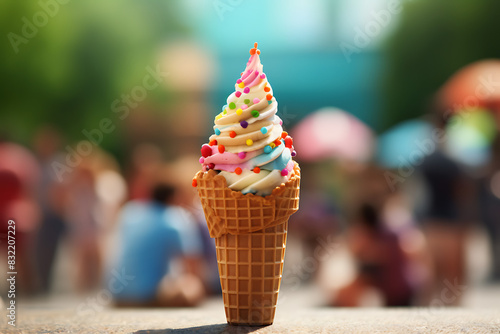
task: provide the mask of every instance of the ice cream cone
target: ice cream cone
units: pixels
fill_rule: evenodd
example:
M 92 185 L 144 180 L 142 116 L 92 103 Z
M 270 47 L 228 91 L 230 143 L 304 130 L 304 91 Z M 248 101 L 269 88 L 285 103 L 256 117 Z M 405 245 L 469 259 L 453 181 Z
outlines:
M 274 189 L 271 195 L 265 197 L 233 191 L 227 187 L 225 178 L 213 171 L 205 172 L 199 171 L 195 177 L 199 194 L 206 218 L 211 237 L 215 238 L 219 272 L 227 321 L 231 324 L 240 325 L 268 325 L 273 323 L 283 268 L 289 217 L 299 209 L 300 169 L 296 164 L 293 173 L 288 182 Z

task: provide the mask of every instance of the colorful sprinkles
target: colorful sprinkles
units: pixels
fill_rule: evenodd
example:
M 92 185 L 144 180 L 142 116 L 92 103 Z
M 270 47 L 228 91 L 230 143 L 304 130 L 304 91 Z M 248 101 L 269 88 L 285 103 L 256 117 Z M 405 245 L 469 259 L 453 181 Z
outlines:
M 212 149 L 209 144 L 204 144 L 201 148 L 201 153 L 204 158 L 208 157 L 212 155 Z M 204 163 L 202 162 L 200 161 L 200 163 Z
M 250 55 L 254 55 L 255 53 L 260 54 L 260 50 L 258 48 L 257 50 L 258 43 L 254 43 L 254 49 L 253 47 L 250 51 Z
M 237 79 L 236 83 L 237 87 L 234 94 L 238 99 L 223 106 L 221 113 L 215 117 L 217 120 L 225 116 L 233 110 L 239 116 L 243 115 L 243 111 L 247 112 L 243 118 L 248 118 L 248 107 L 266 101 L 272 105 L 274 96 L 271 92 L 271 87 L 267 81 L 262 82 L 266 93 L 265 99 L 255 98 L 250 98 L 250 95 L 243 99 L 243 105 L 239 98 L 244 94 L 249 94 L 251 89 L 247 87 L 243 79 L 247 80 L 247 84 L 251 86 L 260 81 L 259 78 L 262 80 L 266 79 L 266 74 L 258 72 L 255 68 L 241 73 L 241 78 Z M 224 145 L 218 144 L 217 140 L 213 139 L 207 144 L 202 145 L 199 161 L 203 166 L 203 170 L 207 171 L 216 167 L 214 163 L 206 163 L 207 158 L 216 152 L 223 154 L 227 151 Z M 281 135 L 263 148 L 264 153 L 269 154 L 273 152 L 273 149 L 283 144 L 285 147 L 290 149 L 292 158 L 296 156 L 296 152 L 293 147 L 293 140 L 286 131 L 282 131 Z M 257 48 L 258 44 L 254 42 L 254 48 L 250 49 L 250 55 L 260 55 L 260 50 Z M 272 127 L 261 126 L 260 131 L 263 135 L 268 135 Z M 252 118 L 257 118 L 261 116 L 259 110 L 251 110 L 250 113 Z M 278 170 L 283 177 L 290 175 L 289 164 L 287 169 Z M 224 132 L 224 139 L 227 133 L 230 138 L 235 138 L 239 135 L 234 131 Z M 242 128 L 246 129 L 249 125 L 248 121 L 242 120 L 238 122 Z M 238 158 L 243 159 L 247 158 L 247 152 L 242 151 L 237 154 Z M 236 167 L 233 172 L 240 176 L 243 172 L 242 167 Z M 245 140 L 246 146 L 250 146 L 254 145 L 254 140 L 249 138 Z M 261 172 L 261 167 L 255 166 L 252 171 L 257 174 Z M 222 132 L 219 128 L 215 128 L 214 132 L 216 136 L 220 136 Z M 195 177 L 192 181 L 192 186 L 197 188 L 197 181 Z M 283 125 L 282 120 L 279 125 Z M 238 102 L 238 108 L 236 102 Z M 238 140 L 233 142 L 239 142 Z

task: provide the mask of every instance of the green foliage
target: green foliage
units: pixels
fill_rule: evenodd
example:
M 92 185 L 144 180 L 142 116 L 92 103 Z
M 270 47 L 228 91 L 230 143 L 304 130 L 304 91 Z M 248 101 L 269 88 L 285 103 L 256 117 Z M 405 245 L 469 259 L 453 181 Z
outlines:
M 433 96 L 451 75 L 462 67 L 477 60 L 489 58 L 500 58 L 500 52 L 498 16 L 500 12 L 500 0 L 480 0 L 476 1 L 464 0 L 415 0 L 405 2 L 399 27 L 384 49 L 386 64 L 386 74 L 381 88 L 384 101 L 384 128 L 389 127 L 401 121 L 419 116 L 425 113 Z
M 136 85 L 141 84 L 147 66 L 155 67 L 159 50 L 170 35 L 187 32 L 177 19 L 175 5 L 168 1 L 109 0 L 73 1 L 60 5 L 54 16 L 48 16 L 47 24 L 39 26 L 36 36 L 27 39 L 27 44 L 19 44 L 17 54 L 8 36 L 11 32 L 23 37 L 23 17 L 32 23 L 36 14 L 43 11 L 42 4 L 57 3 L 56 0 L 35 1 L 5 1 L 0 4 L 0 35 L 4 36 L 1 43 L 0 64 L 0 101 L 1 105 L 0 130 L 6 131 L 13 139 L 27 142 L 40 124 L 51 123 L 62 129 L 69 140 L 83 139 L 80 131 L 97 127 L 102 117 L 112 117 L 111 103 Z M 113 146 L 117 135 L 115 131 L 107 140 L 107 146 Z M 166 95 L 165 90 L 157 89 L 153 94 Z

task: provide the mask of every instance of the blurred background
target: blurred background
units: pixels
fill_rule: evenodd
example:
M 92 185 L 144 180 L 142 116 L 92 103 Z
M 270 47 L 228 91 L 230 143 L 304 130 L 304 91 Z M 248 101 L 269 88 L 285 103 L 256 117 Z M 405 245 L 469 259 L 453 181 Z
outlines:
M 279 104 L 278 113 L 293 138 L 302 172 L 301 210 L 291 217 L 287 253 L 280 296 L 288 305 L 335 306 L 447 306 L 488 307 L 496 304 L 500 295 L 500 46 L 495 40 L 500 1 L 424 0 L 255 1 L 201 0 L 175 1 L 84 1 L 44 0 L 0 3 L 0 32 L 3 37 L 0 58 L 0 230 L 2 272 L 7 272 L 7 220 L 16 222 L 16 260 L 18 297 L 27 304 L 72 307 L 80 314 L 89 314 L 111 306 L 205 306 L 219 299 L 220 292 L 213 240 L 209 238 L 198 197 L 190 182 L 199 167 L 200 147 L 212 133 L 213 118 L 220 111 L 245 65 L 254 42 L 258 42 L 264 67 Z M 7 282 L 1 279 L 2 298 L 6 302 Z

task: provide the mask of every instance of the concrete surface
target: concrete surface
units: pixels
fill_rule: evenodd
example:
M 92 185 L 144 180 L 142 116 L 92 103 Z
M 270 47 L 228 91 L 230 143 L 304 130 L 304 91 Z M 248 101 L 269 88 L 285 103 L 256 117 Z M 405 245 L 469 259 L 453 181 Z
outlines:
M 80 315 L 73 309 L 52 309 L 28 308 L 19 310 L 16 329 L 8 328 L 4 320 L 0 326 L 0 332 L 7 333 L 185 333 L 387 333 L 500 333 L 500 309 L 482 309 L 444 308 L 432 309 L 427 308 L 393 309 L 358 309 L 310 308 L 278 311 L 274 324 L 266 327 L 234 327 L 226 324 L 223 308 L 217 303 L 209 308 L 184 309 L 105 309 L 99 312 L 86 312 Z

